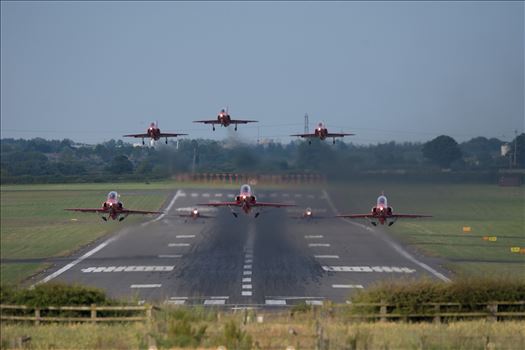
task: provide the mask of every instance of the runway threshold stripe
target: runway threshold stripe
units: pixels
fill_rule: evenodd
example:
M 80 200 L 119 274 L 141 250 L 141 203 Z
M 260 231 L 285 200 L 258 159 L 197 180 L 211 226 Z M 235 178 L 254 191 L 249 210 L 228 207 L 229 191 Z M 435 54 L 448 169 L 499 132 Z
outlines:
M 169 242 L 168 247 L 181 247 L 190 246 L 190 244 L 188 243 L 170 243 Z
M 286 305 L 286 300 L 277 300 L 267 299 L 266 301 L 265 299 L 265 304 L 268 305 Z
M 225 299 L 208 299 L 204 301 L 204 305 L 224 305 L 226 301 Z
M 307 245 L 310 247 L 330 247 L 330 244 L 326 243 L 312 243 Z
M 176 238 L 193 238 L 196 236 L 194 235 L 177 235 Z
M 323 238 L 323 235 L 305 235 L 304 238 L 307 239 L 318 239 Z
M 339 259 L 339 256 L 337 255 L 314 255 L 315 258 L 319 258 L 334 259 Z
M 162 284 L 133 284 L 129 287 L 132 288 L 158 288 L 162 286 Z

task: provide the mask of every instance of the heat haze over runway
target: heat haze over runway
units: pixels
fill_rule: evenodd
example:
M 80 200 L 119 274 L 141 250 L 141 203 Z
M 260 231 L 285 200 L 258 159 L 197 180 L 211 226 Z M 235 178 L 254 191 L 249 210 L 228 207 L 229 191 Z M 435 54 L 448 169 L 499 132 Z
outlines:
M 164 214 L 133 227 L 127 227 L 85 249 L 64 262 L 59 262 L 40 279 L 45 281 L 56 280 L 71 283 L 78 283 L 102 288 L 112 297 L 134 297 L 138 300 L 157 301 L 182 305 L 247 305 L 280 306 L 291 305 L 304 301 L 311 304 L 319 304 L 325 300 L 344 303 L 353 291 L 365 289 L 378 280 L 426 277 L 447 280 L 446 274 L 437 260 L 414 255 L 388 236 L 387 229 L 335 218 L 313 220 L 292 218 L 309 206 L 318 215 L 330 217 L 337 213 L 327 192 L 319 189 L 290 189 L 268 190 L 262 188 L 256 192 L 259 200 L 290 202 L 297 204 L 296 208 L 274 208 L 262 211 L 259 217 L 240 215 L 236 219 L 227 207 L 213 211 L 213 218 L 189 220 L 178 216 L 181 208 L 190 209 L 197 203 L 232 200 L 238 191 L 221 189 L 188 189 L 173 191 L 163 209 Z

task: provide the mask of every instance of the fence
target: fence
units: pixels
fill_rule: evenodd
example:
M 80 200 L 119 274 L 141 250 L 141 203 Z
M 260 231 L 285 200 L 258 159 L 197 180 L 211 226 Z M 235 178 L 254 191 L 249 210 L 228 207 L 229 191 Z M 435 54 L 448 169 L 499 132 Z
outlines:
M 98 306 L 94 305 L 86 306 L 66 306 L 56 307 L 52 306 L 44 307 L 37 307 L 22 305 L 0 305 L 0 319 L 3 321 L 33 321 L 37 326 L 41 322 L 119 322 L 142 321 L 151 321 L 153 306 L 149 305 L 145 306 Z M 109 313 L 124 313 L 129 315 L 106 315 Z M 74 316 L 65 316 L 60 313 L 74 313 Z M 5 314 L 5 310 L 11 310 L 10 314 Z M 144 313 L 138 316 L 134 315 L 138 312 Z M 104 311 L 104 316 L 98 313 Z M 134 313 L 131 317 L 129 313 Z
M 326 183 L 326 176 L 319 174 L 302 173 L 296 174 L 249 174 L 227 173 L 187 173 L 175 175 L 176 180 L 180 182 L 185 182 L 218 183 L 231 184 L 252 183 L 275 184 L 319 184 Z

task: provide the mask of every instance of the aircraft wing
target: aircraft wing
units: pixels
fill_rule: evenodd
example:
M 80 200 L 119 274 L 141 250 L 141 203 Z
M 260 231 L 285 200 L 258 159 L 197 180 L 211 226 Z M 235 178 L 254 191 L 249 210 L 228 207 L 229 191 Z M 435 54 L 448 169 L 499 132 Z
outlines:
M 127 137 L 142 138 L 146 138 L 151 136 L 145 133 L 142 134 L 133 134 L 123 135 L 123 137 Z
M 230 120 L 230 124 L 244 124 L 257 122 L 259 121 L 253 120 Z
M 413 218 L 428 217 L 432 217 L 431 215 L 427 215 L 413 214 L 393 214 L 389 216 L 395 218 Z
M 346 215 L 336 215 L 336 217 L 345 218 L 375 218 L 375 216 L 371 214 L 348 214 Z
M 63 210 L 69 211 L 84 212 L 103 213 L 107 212 L 107 210 L 102 208 L 67 208 Z
M 293 204 L 279 203 L 261 202 L 257 202 L 251 206 L 256 207 L 278 207 L 276 208 L 283 207 L 294 207 L 297 205 Z
M 306 138 L 318 138 L 319 136 L 313 133 L 309 134 L 294 134 L 289 136 L 292 136 Z
M 210 120 L 202 120 L 192 121 L 195 123 L 213 124 L 220 124 L 220 123 L 217 119 L 214 119 Z
M 325 136 L 328 137 L 338 137 L 351 136 L 356 134 L 350 133 L 329 133 Z
M 117 212 L 124 214 L 144 214 L 142 215 L 151 214 L 163 214 L 163 212 L 155 211 L 151 211 L 133 210 L 123 209 Z
M 177 133 L 160 133 L 159 137 L 175 137 L 187 135 L 189 134 Z
M 210 206 L 214 207 L 227 206 L 236 206 L 240 205 L 236 202 L 212 202 L 208 203 L 201 203 L 196 205 L 199 206 Z

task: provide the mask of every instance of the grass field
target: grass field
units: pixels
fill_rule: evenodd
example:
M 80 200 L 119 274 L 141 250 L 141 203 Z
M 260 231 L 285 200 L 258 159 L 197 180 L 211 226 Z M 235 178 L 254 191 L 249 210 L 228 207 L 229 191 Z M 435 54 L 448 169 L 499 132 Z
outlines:
M 267 315 L 262 323 L 250 322 L 243 326 L 242 316 L 237 313 L 222 316 L 220 321 L 214 320 L 199 320 L 189 323 L 184 323 L 179 320 L 165 320 L 155 321 L 150 328 L 143 324 L 128 324 L 99 325 L 87 324 L 64 325 L 50 324 L 37 326 L 1 324 L 1 341 L 2 349 L 13 348 L 17 338 L 24 336 L 31 336 L 30 349 L 64 349 L 68 348 L 83 349 L 146 349 L 153 339 L 159 349 L 177 349 L 185 337 L 191 339 L 191 332 L 188 328 L 175 326 L 183 323 L 194 329 L 201 326 L 207 326 L 205 333 L 197 345 L 189 348 L 216 349 L 221 345 L 226 345 L 228 349 L 285 349 L 289 346 L 299 349 L 313 349 L 318 346 L 322 349 L 489 349 L 522 349 L 525 345 L 525 322 L 505 322 L 491 323 L 484 321 L 464 321 L 445 324 L 415 323 L 350 323 L 335 319 L 321 319 L 312 315 L 304 315 L 294 318 L 284 315 Z M 233 321 L 238 331 L 237 338 L 250 339 L 252 346 L 227 346 L 235 342 L 235 336 L 225 334 L 225 324 Z M 317 331 L 322 328 L 322 337 Z
M 409 245 L 413 246 L 428 255 L 443 257 L 449 261 L 447 267 L 459 275 L 491 275 L 508 274 L 525 279 L 525 254 L 511 252 L 511 247 L 525 247 L 525 191 L 523 187 L 500 187 L 496 185 L 437 184 L 439 185 L 360 182 L 329 186 L 329 192 L 339 210 L 343 213 L 365 213 L 369 212 L 379 194 L 384 191 L 395 213 L 411 213 L 432 214 L 433 218 L 399 220 L 392 227 L 383 226 L 385 230 Z M 496 241 L 483 240 L 485 236 L 497 237 Z M 463 227 L 471 227 L 471 232 L 463 232 Z
M 0 229 L 1 257 L 3 261 L 0 268 L 1 283 L 17 283 L 47 266 L 41 259 L 45 258 L 65 256 L 98 238 L 125 226 L 145 220 L 145 217 L 129 217 L 123 222 L 103 222 L 98 215 L 67 212 L 62 209 L 70 207 L 99 207 L 104 200 L 109 189 L 116 189 L 122 195 L 121 199 L 126 207 L 147 210 L 158 210 L 166 199 L 169 192 L 160 190 L 150 189 L 148 185 L 130 184 L 123 186 L 107 184 L 109 185 L 70 185 L 61 187 L 56 185 L 44 186 L 1 186 L 1 225 Z M 13 263 L 5 259 L 28 259 L 23 263 Z

